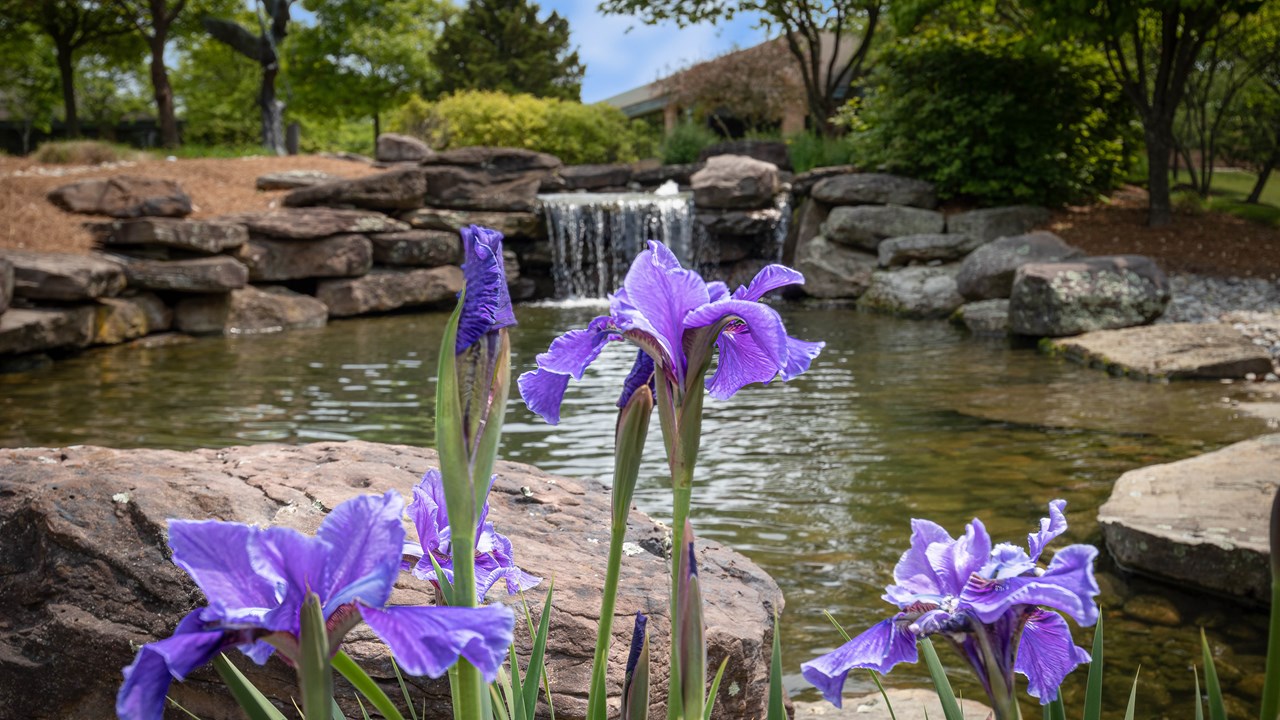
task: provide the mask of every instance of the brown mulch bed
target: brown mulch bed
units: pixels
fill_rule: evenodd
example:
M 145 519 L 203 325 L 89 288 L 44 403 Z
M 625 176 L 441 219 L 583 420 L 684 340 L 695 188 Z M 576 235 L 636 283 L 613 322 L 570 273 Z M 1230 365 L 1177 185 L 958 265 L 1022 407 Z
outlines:
M 1145 190 L 1127 186 L 1111 197 L 1111 203 L 1069 208 L 1055 213 L 1048 228 L 1068 242 L 1091 255 L 1138 254 L 1153 257 L 1166 272 L 1192 273 L 1218 277 L 1243 277 L 1280 278 L 1280 230 L 1218 212 L 1180 213 L 1171 226 L 1156 228 L 1146 227 L 1147 197 Z
M 130 165 L 111 165 L 94 167 L 39 164 L 21 157 L 0 157 L 0 248 L 85 253 L 92 249 L 92 240 L 81 224 L 98 218 L 65 213 L 47 201 L 45 195 L 51 189 L 83 179 L 121 175 L 137 175 L 177 180 L 191 197 L 195 208 L 192 217 L 208 217 L 235 212 L 266 210 L 278 205 L 284 191 L 262 192 L 255 189 L 256 177 L 267 173 L 288 170 L 315 170 L 345 177 L 357 177 L 377 171 L 365 163 L 316 156 L 260 157 L 187 159 L 171 162 L 160 159 L 145 159 Z

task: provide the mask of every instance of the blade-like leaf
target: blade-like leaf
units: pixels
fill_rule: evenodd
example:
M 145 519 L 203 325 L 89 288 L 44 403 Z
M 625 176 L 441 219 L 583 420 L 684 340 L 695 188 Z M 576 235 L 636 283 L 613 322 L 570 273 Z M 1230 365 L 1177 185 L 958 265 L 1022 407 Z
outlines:
M 301 610 L 301 627 L 299 641 L 299 656 L 298 671 L 301 690 L 303 714 L 309 720 L 332 720 L 333 676 L 328 654 L 329 642 L 325 619 L 319 597 L 313 593 L 308 593 Z
M 1134 720 L 1136 705 L 1136 694 L 1138 686 L 1138 682 L 1140 671 L 1140 667 L 1135 673 L 1134 679 L 1124 718 L 1124 720 Z
M 649 684 L 649 642 L 647 633 L 643 633 L 640 642 L 640 650 L 636 657 L 636 663 L 629 669 L 623 683 L 622 712 L 620 720 L 647 720 L 648 716 Z
M 330 697 L 330 709 L 332 720 L 347 720 L 344 714 L 334 698 Z
M 728 656 L 721 663 L 710 687 L 704 704 L 703 715 L 703 720 L 710 720 L 714 704 L 728 661 Z
M 1226 720 L 1226 713 L 1219 682 L 1210 647 L 1202 627 L 1201 631 L 1202 651 L 1206 677 L 1206 690 L 1208 697 L 1209 715 L 1212 720 Z
M 963 720 L 963 714 L 948 679 L 930 639 L 926 637 L 919 640 L 919 646 L 939 698 L 946 720 Z
M 1047 704 L 1043 706 L 1046 720 L 1066 720 L 1066 714 L 1064 705 L 1060 693 L 1059 696 Z
M 167 701 L 187 716 L 196 720 L 201 720 L 199 717 L 183 706 L 171 697 L 166 696 Z
M 391 664 L 394 672 L 404 700 L 410 712 L 411 720 L 419 720 L 418 715 L 415 710 L 410 694 L 401 672 L 393 656 L 391 657 Z
M 513 705 L 512 720 L 533 720 L 527 714 L 523 699 L 523 684 L 514 641 L 509 648 L 509 661 L 511 669 L 509 694 L 508 703 Z
M 896 720 L 896 715 L 893 709 L 891 701 L 883 685 L 880 680 L 879 675 L 876 671 L 867 669 L 867 671 L 885 702 L 886 708 L 890 716 L 890 720 Z
M 213 660 L 213 665 L 239 705 L 250 720 L 285 720 L 285 716 L 230 662 L 224 654 L 218 654 Z
M 443 604 L 451 606 L 455 605 L 454 600 L 453 585 L 446 579 L 443 571 L 436 558 L 432 553 L 426 553 L 431 562 Z
M 1083 720 L 1101 720 L 1102 710 L 1103 671 L 1104 661 L 1104 649 L 1103 616 L 1099 614 L 1093 640 L 1090 666 L 1087 678 L 1083 714 Z
M 1273 500 L 1270 522 L 1270 562 L 1272 586 L 1268 648 L 1265 670 L 1265 679 L 1261 703 L 1261 720 L 1275 720 L 1280 717 L 1280 488 L 1279 487 Z
M 360 697 L 356 697 L 359 708 L 361 712 L 361 716 L 362 720 L 372 720 Z
M 361 695 L 368 699 L 374 707 L 387 720 L 404 720 L 402 715 L 391 700 L 382 689 L 345 651 L 339 650 L 332 660 L 332 665 L 353 687 Z
M 537 630 L 533 637 L 533 643 L 529 662 L 526 672 L 526 680 L 523 690 L 523 701 L 528 719 L 533 720 L 536 708 L 539 685 L 538 681 L 543 675 L 545 655 L 554 588 L 554 577 L 550 583 Z M 528 678 L 533 678 L 531 683 Z
M 1198 677 L 1198 672 L 1194 664 L 1192 667 L 1193 672 L 1194 688 L 1195 714 L 1195 720 L 1203 720 L 1203 703 L 1201 699 L 1200 687 Z
M 773 620 L 773 636 L 769 676 L 769 693 L 766 720 L 787 720 L 784 703 L 784 692 L 782 680 L 782 662 L 779 615 L 775 609 Z

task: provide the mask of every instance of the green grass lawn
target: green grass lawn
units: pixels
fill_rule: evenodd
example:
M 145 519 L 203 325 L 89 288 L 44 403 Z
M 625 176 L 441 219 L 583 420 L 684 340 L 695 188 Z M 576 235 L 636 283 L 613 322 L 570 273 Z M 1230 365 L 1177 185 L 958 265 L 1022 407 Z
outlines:
M 1244 202 L 1256 181 L 1257 175 L 1243 170 L 1220 170 L 1214 171 L 1212 183 L 1212 194 L 1207 203 L 1189 193 L 1181 194 L 1177 201 L 1184 206 L 1195 203 L 1206 209 L 1226 212 L 1251 221 L 1280 228 L 1280 176 L 1273 172 L 1262 192 L 1259 203 L 1251 205 Z M 1172 175 L 1173 184 L 1186 180 L 1186 175 Z

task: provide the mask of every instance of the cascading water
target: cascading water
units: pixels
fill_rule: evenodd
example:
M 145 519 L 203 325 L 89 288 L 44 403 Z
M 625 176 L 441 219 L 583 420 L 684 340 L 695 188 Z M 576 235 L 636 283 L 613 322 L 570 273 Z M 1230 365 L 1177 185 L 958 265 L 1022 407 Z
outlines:
M 632 261 L 650 239 L 662 241 L 687 265 L 695 255 L 691 194 L 613 193 L 563 193 L 542 195 L 538 198 L 546 219 L 553 260 L 552 274 L 557 298 L 586 297 L 604 297 L 618 287 Z

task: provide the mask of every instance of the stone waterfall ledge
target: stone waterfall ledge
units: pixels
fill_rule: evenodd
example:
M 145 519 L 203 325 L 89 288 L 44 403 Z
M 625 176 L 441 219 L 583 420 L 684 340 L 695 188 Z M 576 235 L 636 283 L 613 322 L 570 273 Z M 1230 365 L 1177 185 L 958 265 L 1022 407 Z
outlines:
M 179 618 L 204 599 L 188 577 L 168 560 L 166 518 L 209 518 L 289 526 L 312 534 L 327 511 L 356 494 L 398 490 L 404 495 L 437 460 L 434 450 L 363 442 L 299 445 L 262 445 L 190 452 L 85 448 L 0 450 L 0 577 L 0 704 L 6 717 L 40 718 L 101 717 L 110 706 L 137 645 L 169 636 Z M 536 617 L 552 577 L 556 582 L 547 661 L 557 718 L 583 718 L 608 546 L 609 491 L 599 482 L 556 477 L 524 465 L 499 462 L 490 518 L 513 542 L 518 564 L 547 580 L 527 595 Z M 715 542 L 698 542 L 698 562 L 706 606 L 710 669 L 729 657 L 716 718 L 764 717 L 766 705 L 773 611 L 782 609 L 782 595 L 773 580 L 751 561 Z M 630 517 L 609 668 L 610 697 L 617 699 L 635 611 L 651 615 L 652 717 L 664 717 L 669 642 L 667 561 L 662 556 L 667 529 L 635 510 Z M 170 689 L 176 701 L 206 720 L 240 718 L 212 668 L 206 667 Z M 363 626 L 350 634 L 344 648 L 397 699 L 400 695 L 385 647 Z M 259 668 L 234 651 L 233 661 L 284 710 L 296 692 L 292 670 L 277 658 Z M 412 696 L 428 703 L 427 717 L 447 716 L 448 681 L 410 678 Z M 403 574 L 392 597 L 392 604 L 430 603 L 431 585 Z M 350 718 L 360 716 L 351 692 L 339 678 L 339 701 Z
M 1220 450 L 1185 460 L 1132 470 L 1120 476 L 1108 501 L 1099 508 L 1098 517 L 1109 550 L 1120 565 L 1157 577 L 1223 594 L 1266 603 L 1270 596 L 1268 532 L 1271 503 L 1280 484 L 1280 434 L 1271 434 L 1228 446 Z

